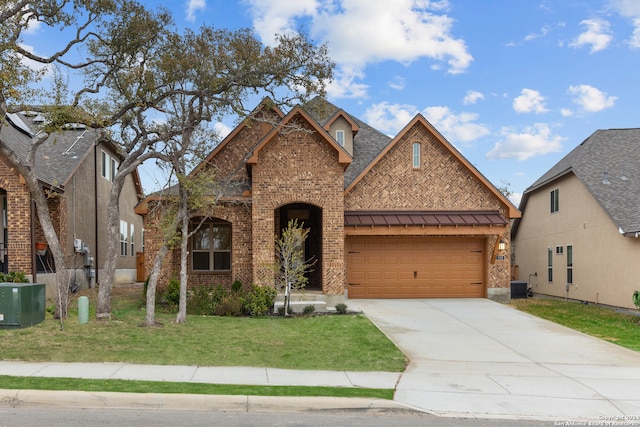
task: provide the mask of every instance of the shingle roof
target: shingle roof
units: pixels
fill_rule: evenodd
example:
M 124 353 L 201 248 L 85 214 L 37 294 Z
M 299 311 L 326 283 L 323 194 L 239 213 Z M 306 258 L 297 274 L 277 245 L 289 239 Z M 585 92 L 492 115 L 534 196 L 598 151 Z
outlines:
M 535 182 L 525 191 L 526 195 L 568 173 L 574 173 L 584 184 L 588 190 L 607 213 L 615 224 L 625 233 L 634 233 L 640 230 L 640 167 L 640 128 L 623 129 L 598 130 L 568 154 Z
M 98 138 L 100 134 L 99 130 L 88 128 L 82 129 L 71 129 L 52 133 L 47 140 L 37 150 L 35 166 L 38 179 L 47 184 L 57 187 L 62 187 L 69 178 Z M 14 119 L 0 128 L 0 139 L 20 157 L 26 159 L 29 147 L 38 131 L 38 124 L 33 122 L 31 118 L 19 113 L 15 113 L 7 118 Z M 28 126 L 31 131 L 31 136 L 20 130 L 23 124 Z M 16 125 L 16 120 L 21 120 L 22 124 Z
M 392 138 L 380 132 L 361 120 L 349 114 L 349 116 L 360 127 L 353 140 L 353 159 L 351 164 L 347 168 L 344 175 L 344 187 L 347 188 L 390 142 Z M 302 107 L 314 118 L 322 127 L 340 108 L 321 98 L 317 97 Z

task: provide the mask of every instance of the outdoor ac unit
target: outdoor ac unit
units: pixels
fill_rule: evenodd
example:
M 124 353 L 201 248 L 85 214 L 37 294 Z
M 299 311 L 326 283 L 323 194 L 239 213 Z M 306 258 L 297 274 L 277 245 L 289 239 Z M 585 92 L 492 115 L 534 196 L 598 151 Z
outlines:
M 46 290 L 44 284 L 20 283 L 0 283 L 0 328 L 22 328 L 31 326 L 44 321 L 45 313 L 45 300 Z

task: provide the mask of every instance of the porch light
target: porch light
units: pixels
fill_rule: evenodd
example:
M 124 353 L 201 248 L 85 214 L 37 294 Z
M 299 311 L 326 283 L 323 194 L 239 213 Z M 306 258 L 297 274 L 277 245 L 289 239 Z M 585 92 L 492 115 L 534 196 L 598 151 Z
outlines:
M 504 240 L 501 240 L 498 245 L 498 249 L 501 251 L 504 251 L 506 248 L 506 244 Z

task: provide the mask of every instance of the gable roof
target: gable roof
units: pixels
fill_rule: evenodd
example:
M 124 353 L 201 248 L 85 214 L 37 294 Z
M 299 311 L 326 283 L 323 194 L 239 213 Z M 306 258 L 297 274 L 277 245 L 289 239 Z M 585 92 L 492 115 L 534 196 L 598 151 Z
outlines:
M 242 122 L 237 126 L 217 145 L 214 148 L 205 159 L 196 166 L 189 174 L 190 177 L 196 174 L 207 164 L 231 141 L 237 136 L 249 120 L 251 120 L 267 110 L 272 111 L 275 115 L 281 119 L 285 117 L 285 115 L 282 111 L 269 97 L 265 97 Z
M 343 117 L 349 117 L 359 128 L 353 139 L 353 148 L 352 161 L 345 171 L 344 178 L 344 187 L 346 189 L 391 141 L 392 138 L 375 129 L 361 120 L 345 112 L 338 107 L 320 97 L 316 97 L 302 107 L 323 127 L 328 124 L 342 112 Z
M 439 142 L 447 151 L 490 191 L 499 199 L 501 200 L 508 209 L 508 214 L 510 218 L 517 218 L 521 216 L 520 211 L 482 174 L 450 143 L 420 114 L 417 114 L 412 121 L 407 124 L 398 134 L 376 157 L 370 164 L 366 166 L 354 180 L 347 187 L 345 191 L 347 193 L 386 155 L 406 134 L 412 128 L 416 125 L 424 126 Z
M 317 122 L 312 118 L 300 107 L 295 107 L 282 119 L 280 123 L 263 138 L 254 148 L 251 156 L 247 161 L 248 164 L 254 164 L 258 163 L 258 155 L 261 150 L 289 123 L 297 116 L 301 117 L 333 148 L 334 148 L 338 155 L 338 162 L 341 164 L 346 166 L 352 162 L 352 158 L 346 150 L 342 147 L 332 138 L 328 134 L 325 130 L 321 128 Z
M 620 129 L 598 130 L 581 143 L 525 190 L 520 207 L 524 211 L 529 195 L 544 186 L 568 174 L 574 174 L 583 184 L 612 220 L 622 233 L 634 233 L 640 230 L 640 170 L 637 166 L 640 161 L 640 128 Z M 514 224 L 514 234 L 517 230 L 517 224 Z

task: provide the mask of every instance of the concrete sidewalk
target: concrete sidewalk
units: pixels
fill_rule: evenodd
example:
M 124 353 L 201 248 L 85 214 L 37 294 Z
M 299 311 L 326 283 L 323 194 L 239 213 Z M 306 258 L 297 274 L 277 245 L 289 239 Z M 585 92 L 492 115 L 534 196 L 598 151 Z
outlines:
M 106 379 L 244 385 L 269 386 L 313 386 L 394 389 L 401 375 L 393 372 L 321 371 L 244 367 L 211 367 L 187 366 L 144 365 L 121 363 L 77 363 L 0 361 L 0 375 L 26 377 Z M 381 411 L 396 410 L 408 410 L 407 406 L 394 401 L 372 398 L 297 397 L 198 395 L 149 393 L 126 393 L 30 390 L 4 390 L 0 382 L 0 405 L 19 406 L 81 407 L 86 408 L 142 408 L 247 411 L 295 411 L 352 409 Z

